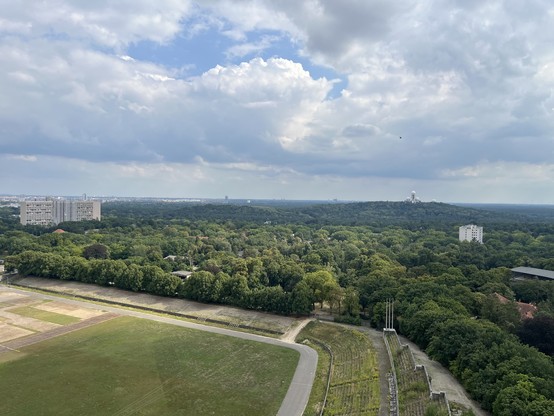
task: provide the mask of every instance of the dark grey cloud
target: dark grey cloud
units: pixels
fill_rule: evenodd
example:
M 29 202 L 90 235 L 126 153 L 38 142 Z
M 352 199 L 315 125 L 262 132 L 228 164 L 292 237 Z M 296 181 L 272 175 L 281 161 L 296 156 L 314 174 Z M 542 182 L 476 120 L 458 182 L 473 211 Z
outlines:
M 350 125 L 343 128 L 342 133 L 345 137 L 365 137 L 374 136 L 379 134 L 379 130 L 376 126 L 370 125 L 358 124 Z

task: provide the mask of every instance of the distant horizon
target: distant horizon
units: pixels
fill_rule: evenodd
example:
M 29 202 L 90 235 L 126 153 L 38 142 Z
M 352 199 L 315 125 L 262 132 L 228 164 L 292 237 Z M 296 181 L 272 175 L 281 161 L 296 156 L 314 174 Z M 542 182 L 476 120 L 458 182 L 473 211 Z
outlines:
M 467 203 L 554 204 L 554 107 L 551 41 L 554 36 L 551 6 L 543 1 L 524 6 L 518 2 L 396 2 L 359 0 L 291 2 L 213 0 L 209 2 L 141 2 L 48 0 L 41 2 L 4 2 L 1 17 L 1 78 L 0 191 L 15 195 L 21 190 L 28 194 L 72 194 L 81 189 L 92 195 L 154 195 L 158 198 L 179 198 L 182 194 L 215 198 L 248 194 L 258 199 L 375 201 L 402 200 L 415 188 L 423 201 L 463 201 Z
M 144 196 L 102 195 L 93 195 L 86 194 L 86 199 L 118 199 L 129 200 L 140 199 L 161 201 L 165 200 L 186 201 L 249 201 L 260 201 L 307 202 L 330 203 L 352 203 L 375 202 L 406 202 L 405 199 L 394 200 L 390 199 L 369 200 L 343 199 L 312 199 L 308 198 L 304 199 L 292 198 L 267 198 L 245 197 L 240 198 L 224 197 L 194 197 Z M 471 205 L 475 206 L 482 205 L 501 205 L 524 206 L 554 206 L 554 203 L 537 203 L 527 202 L 523 203 L 517 202 L 467 202 L 445 201 L 428 201 L 422 200 L 418 203 L 442 203 L 452 205 Z M 84 194 L 77 194 L 73 195 L 69 194 L 12 194 L 2 193 L 0 197 L 19 198 L 82 198 Z

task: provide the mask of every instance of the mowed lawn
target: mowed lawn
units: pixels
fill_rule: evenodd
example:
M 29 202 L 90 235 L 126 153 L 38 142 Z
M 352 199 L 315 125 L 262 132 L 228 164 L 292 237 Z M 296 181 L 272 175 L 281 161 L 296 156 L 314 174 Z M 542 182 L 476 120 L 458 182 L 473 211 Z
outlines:
M 299 358 L 299 353 L 290 349 L 129 317 L 122 317 L 27 347 L 22 350 L 27 356 L 0 364 L 0 415 L 188 415 L 275 415 L 287 391 Z

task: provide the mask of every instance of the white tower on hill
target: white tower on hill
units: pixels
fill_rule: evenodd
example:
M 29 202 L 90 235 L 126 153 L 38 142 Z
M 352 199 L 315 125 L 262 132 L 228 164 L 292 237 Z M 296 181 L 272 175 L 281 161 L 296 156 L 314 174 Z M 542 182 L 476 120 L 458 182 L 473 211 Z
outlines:
M 420 199 L 416 197 L 416 191 L 412 191 L 410 196 L 404 200 L 406 201 L 404 202 L 413 203 L 418 203 L 422 201 Z

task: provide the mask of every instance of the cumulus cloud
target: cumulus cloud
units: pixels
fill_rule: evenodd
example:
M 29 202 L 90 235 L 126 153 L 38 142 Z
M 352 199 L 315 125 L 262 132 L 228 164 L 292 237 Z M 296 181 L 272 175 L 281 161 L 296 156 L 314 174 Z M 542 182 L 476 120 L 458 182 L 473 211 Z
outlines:
M 5 128 L 11 139 L 0 141 L 2 151 L 12 153 L 32 152 L 52 155 L 61 154 L 90 160 L 171 161 L 190 161 L 197 155 L 216 161 L 262 160 L 269 163 L 272 156 L 282 151 L 282 137 L 302 135 L 297 131 L 307 128 L 314 110 L 331 88 L 331 82 L 323 78 L 315 80 L 298 64 L 282 58 L 257 59 L 226 67 L 218 66 L 197 77 L 181 79 L 163 67 L 82 48 L 78 45 L 65 42 L 47 43 L 41 40 L 17 43 L 0 49 L 6 59 L 0 66 L 16 76 L 0 82 L 11 98 L 0 118 L 4 118 Z
M 181 22 L 193 13 L 192 1 L 186 0 L 164 0 L 163 4 L 144 0 L 127 0 L 119 1 L 101 0 L 93 2 L 75 2 L 60 0 L 51 0 L 42 2 L 20 3 L 4 0 L 0 2 L 3 16 L 0 20 L 0 31 L 36 37 L 81 39 L 103 46 L 122 48 L 130 43 L 142 40 L 149 40 L 157 42 L 167 42 L 183 30 Z
M 508 188 L 516 181 L 502 170 L 522 171 L 521 177 L 537 185 L 544 184 L 554 161 L 554 76 L 554 54 L 550 45 L 554 29 L 554 7 L 542 0 L 533 0 L 522 5 L 500 0 L 485 2 L 449 0 L 404 1 L 366 0 L 325 1 L 209 0 L 201 3 L 173 0 L 158 3 L 145 0 L 82 2 L 51 0 L 26 4 L 3 1 L 0 22 L 0 72 L 0 152 L 15 162 L 44 168 L 43 158 L 60 158 L 105 166 L 124 182 L 138 177 L 145 183 L 163 176 L 181 178 L 176 172 L 183 166 L 219 192 L 213 175 L 247 182 L 257 176 L 281 184 L 307 184 L 310 178 L 373 183 L 377 177 L 413 186 L 411 180 L 432 185 L 446 193 L 440 183 L 488 183 L 492 174 Z M 218 65 L 196 73 L 167 66 L 161 60 L 138 58 L 128 51 L 149 42 L 183 54 L 176 44 L 194 45 L 196 39 L 209 34 L 224 45 Z M 342 90 L 329 97 L 335 81 L 317 74 L 317 68 L 330 71 L 344 80 Z M 196 50 L 191 45 L 187 62 L 194 62 Z M 542 180 L 529 174 L 534 171 L 547 175 Z

